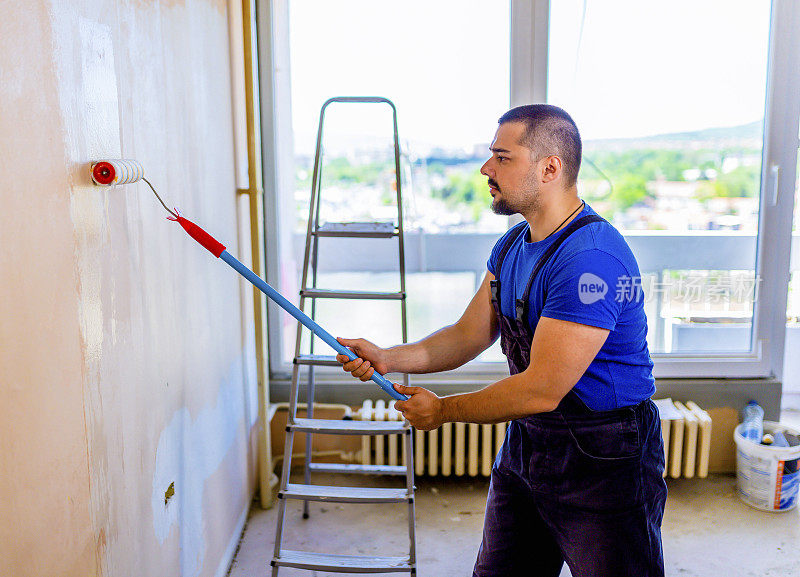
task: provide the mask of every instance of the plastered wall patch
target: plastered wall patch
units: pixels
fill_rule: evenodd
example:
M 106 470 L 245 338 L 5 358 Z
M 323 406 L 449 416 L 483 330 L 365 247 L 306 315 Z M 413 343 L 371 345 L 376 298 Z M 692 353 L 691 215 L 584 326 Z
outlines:
M 206 549 L 203 499 L 207 480 L 219 467 L 239 434 L 244 434 L 244 406 L 241 395 L 243 375 L 240 358 L 230 369 L 226 378 L 219 388 L 214 406 L 203 408 L 194 419 L 186 407 L 175 412 L 172 418 L 159 437 L 151 498 L 154 533 L 162 546 L 174 528 L 179 528 L 180 542 L 181 576 L 192 577 L 200 574 Z M 174 494 L 167 497 L 171 486 Z
M 120 145 L 120 116 L 118 96 L 118 86 L 114 58 L 113 39 L 110 26 L 96 21 L 82 17 L 78 19 L 81 44 L 81 68 L 80 75 L 82 90 L 82 100 L 84 104 L 84 114 L 92 140 L 86 143 L 91 153 L 96 145 L 105 145 L 105 150 L 117 150 Z

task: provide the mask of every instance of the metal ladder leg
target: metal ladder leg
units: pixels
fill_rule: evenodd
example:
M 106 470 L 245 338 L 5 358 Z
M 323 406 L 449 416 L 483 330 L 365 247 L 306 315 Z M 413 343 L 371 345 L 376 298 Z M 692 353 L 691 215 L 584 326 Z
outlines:
M 296 384 L 299 365 L 294 365 L 293 372 L 292 387 L 290 393 L 290 405 L 287 419 L 286 435 L 279 493 L 287 490 L 290 477 L 292 451 L 293 447 L 294 432 L 289 425 L 295 422 L 298 393 Z M 280 498 L 279 503 L 278 518 L 276 530 L 274 550 L 274 557 L 277 558 L 281 551 L 283 527 L 285 519 L 286 499 Z M 272 561 L 272 577 L 278 577 L 279 566 Z
M 315 365 L 309 365 L 306 401 L 307 405 L 306 417 L 312 420 L 314 412 L 315 376 Z M 315 234 L 312 241 L 311 262 L 312 288 L 318 288 L 318 269 L 319 237 Z M 312 456 L 312 433 L 307 433 L 305 437 L 304 481 L 306 485 L 310 484 L 310 471 Z M 313 214 L 313 223 L 312 230 L 319 231 L 320 205 L 320 195 L 316 194 L 316 207 L 310 207 L 310 219 Z M 309 501 L 303 501 L 303 518 L 307 520 L 310 516 L 309 509 Z M 311 318 L 316 320 L 316 300 L 312 298 L 311 307 Z M 310 336 L 310 355 L 314 354 L 315 339 L 313 332 Z M 322 165 L 320 161 L 318 172 L 318 182 L 321 183 Z M 300 352 L 299 346 L 294 354 L 296 358 Z M 304 277 L 304 285 L 306 280 Z
M 408 343 L 407 324 L 407 309 L 405 267 L 404 231 L 403 220 L 402 186 L 401 159 L 397 121 L 397 116 L 395 106 L 390 103 L 392 108 L 393 116 L 393 137 L 395 168 L 395 178 L 396 200 L 398 212 L 398 251 L 400 286 L 400 290 L 404 298 L 401 301 L 401 317 L 402 343 Z M 410 379 L 408 374 L 403 374 L 403 384 L 409 387 Z
M 309 365 L 308 372 L 307 397 L 307 409 L 306 414 L 307 418 L 312 419 L 314 411 L 313 398 L 314 394 L 315 380 L 314 367 Z M 306 433 L 305 438 L 304 481 L 306 485 L 310 484 L 310 469 L 312 453 L 312 433 Z M 310 517 L 309 508 L 309 501 L 303 501 L 303 519 L 307 519 Z M 313 345 L 310 352 L 313 354 Z
M 416 576 L 416 550 L 415 527 L 415 509 L 414 476 L 413 451 L 412 447 L 413 429 L 409 428 L 404 435 L 405 439 L 406 469 L 406 483 L 409 494 L 413 496 L 409 501 L 408 506 L 409 540 L 409 556 L 411 568 L 410 575 Z
M 315 208 L 318 204 L 318 186 L 321 181 L 321 166 L 323 117 L 321 113 L 317 139 L 310 205 L 301 286 L 301 291 L 307 288 L 308 273 L 311 255 L 311 231 L 318 225 L 314 220 L 314 216 L 320 214 Z M 296 362 L 293 367 L 290 394 L 290 405 L 287 424 L 286 439 L 279 495 L 287 491 L 290 477 L 294 431 L 288 426 L 296 421 L 296 412 L 299 394 L 299 366 Z M 286 499 L 280 498 L 279 515 L 276 530 L 274 556 L 272 563 L 272 576 L 277 577 L 279 568 L 275 561 L 280 555 L 282 547 L 282 536 L 285 517 Z M 307 402 L 307 418 L 313 418 L 313 366 L 309 366 L 309 388 Z M 306 435 L 306 449 L 305 480 L 307 485 L 309 480 L 309 465 L 311 449 L 311 433 Z M 296 335 L 295 360 L 300 355 L 302 344 L 302 325 L 298 322 Z M 298 307 L 304 312 L 305 298 L 301 293 Z M 308 518 L 308 501 L 304 501 L 304 517 Z M 314 311 L 314 304 L 312 301 L 312 319 Z M 313 339 L 311 343 L 313 353 Z M 316 274 L 313 275 L 316 283 Z

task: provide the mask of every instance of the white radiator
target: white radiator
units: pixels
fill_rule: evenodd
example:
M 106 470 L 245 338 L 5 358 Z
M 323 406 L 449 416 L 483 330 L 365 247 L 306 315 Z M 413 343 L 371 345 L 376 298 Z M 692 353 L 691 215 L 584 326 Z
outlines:
M 415 475 L 444 476 L 490 476 L 494 459 L 504 440 L 507 424 L 484 425 L 459 423 L 446 423 L 439 429 L 432 431 L 415 430 L 414 467 Z M 666 465 L 664 475 L 676 478 L 706 477 L 708 473 L 712 423 L 710 416 L 694 402 L 682 403 L 668 399 L 656 401 L 660 413 Z M 362 436 L 362 446 L 359 454 L 361 465 L 402 465 L 405 459 L 405 448 L 400 435 Z M 354 418 L 364 420 L 402 420 L 402 416 L 394 407 L 394 402 L 365 400 L 360 410 L 356 411 Z
M 494 459 L 504 440 L 507 424 L 484 425 L 459 423 L 446 423 L 439 429 L 432 431 L 414 431 L 414 469 L 416 475 L 443 476 L 490 476 Z M 380 436 L 363 436 L 359 460 L 366 465 L 402 465 L 405 458 L 405 450 L 401 435 L 384 435 Z M 353 417 L 363 420 L 402 420 L 402 416 L 394 407 L 394 401 L 387 403 L 383 400 L 366 400 Z
M 704 478 L 708 475 L 712 422 L 710 415 L 695 403 L 690 401 L 685 404 L 669 399 L 656 400 L 660 415 L 666 465 L 664 475 L 674 478 L 684 477 L 689 478 L 696 476 Z

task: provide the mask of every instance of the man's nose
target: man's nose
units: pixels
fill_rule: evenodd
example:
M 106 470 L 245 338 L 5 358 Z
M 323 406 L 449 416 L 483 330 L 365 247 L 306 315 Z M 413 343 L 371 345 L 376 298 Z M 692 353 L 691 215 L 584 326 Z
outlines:
M 490 166 L 491 159 L 488 159 L 483 165 L 480 170 L 480 173 L 488 177 L 493 178 L 494 174 L 493 173 L 494 171 L 490 169 L 489 164 Z

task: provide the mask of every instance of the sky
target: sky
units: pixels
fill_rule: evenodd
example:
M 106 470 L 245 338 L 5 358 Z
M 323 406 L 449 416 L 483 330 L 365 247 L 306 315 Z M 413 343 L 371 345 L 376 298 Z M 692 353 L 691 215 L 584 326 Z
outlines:
M 748 123 L 763 117 L 770 8 L 768 0 L 559 0 L 551 2 L 548 101 L 563 107 L 574 117 L 585 139 L 631 137 Z M 467 150 L 491 140 L 499 116 L 509 108 L 510 1 L 501 0 L 290 0 L 290 26 L 293 123 L 296 151 L 313 152 L 321 103 L 334 95 L 382 95 L 396 103 L 401 140 Z M 391 134 L 391 117 L 381 108 L 342 104 L 326 118 L 326 134 Z
M 768 0 L 676 0 L 664 1 L 638 0 L 586 0 L 582 37 L 579 42 L 584 1 L 558 0 L 551 3 L 551 20 L 548 100 L 569 110 L 586 138 L 631 137 L 743 124 L 762 119 L 765 100 L 770 7 Z

